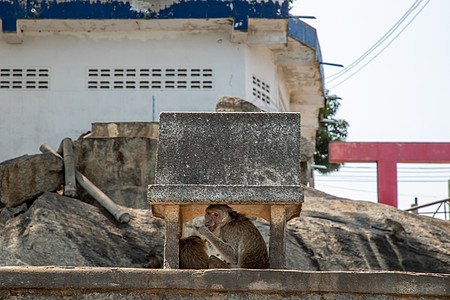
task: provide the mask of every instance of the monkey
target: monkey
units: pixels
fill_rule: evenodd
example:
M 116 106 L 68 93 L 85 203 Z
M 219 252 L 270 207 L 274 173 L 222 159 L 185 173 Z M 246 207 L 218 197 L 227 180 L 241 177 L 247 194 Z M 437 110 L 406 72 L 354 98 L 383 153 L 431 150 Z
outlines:
M 198 236 L 192 236 L 185 238 L 181 238 L 179 241 L 179 269 L 205 269 L 209 268 L 209 257 L 206 245 L 206 241 L 202 239 Z M 149 262 L 142 267 L 149 268 L 162 268 L 163 264 L 163 258 L 157 255 L 154 250 L 150 250 L 144 258 Z M 222 261 L 218 259 L 220 262 L 213 260 L 211 261 L 211 265 L 214 268 L 222 267 L 225 268 L 225 266 L 221 265 Z
M 162 268 L 163 262 L 162 258 L 159 256 L 157 256 L 154 250 L 150 250 L 148 254 L 145 257 L 145 258 L 148 262 L 147 264 L 143 265 L 143 267 L 150 268 Z
M 190 237 L 179 239 L 179 269 L 207 269 L 209 266 L 209 257 L 206 246 L 206 242 L 198 236 L 190 236 Z
M 207 250 L 206 241 L 197 236 L 191 236 L 189 237 L 180 239 L 179 244 L 179 255 L 180 269 L 195 269 L 218 268 L 230 268 L 230 266 L 225 262 L 214 256 L 209 256 Z
M 210 267 L 223 268 L 227 267 L 232 268 L 269 269 L 269 260 L 267 248 L 264 240 L 261 234 L 249 218 L 244 215 L 237 212 L 227 205 L 219 204 L 213 204 L 206 209 L 205 216 L 205 225 L 198 229 L 199 234 L 206 238 L 211 244 L 224 258 L 227 263 L 212 255 L 209 259 Z
M 395 236 L 398 237 L 402 234 L 406 234 L 406 232 L 402 224 L 392 219 L 388 218 L 385 221 L 386 227 L 391 230 L 391 236 Z

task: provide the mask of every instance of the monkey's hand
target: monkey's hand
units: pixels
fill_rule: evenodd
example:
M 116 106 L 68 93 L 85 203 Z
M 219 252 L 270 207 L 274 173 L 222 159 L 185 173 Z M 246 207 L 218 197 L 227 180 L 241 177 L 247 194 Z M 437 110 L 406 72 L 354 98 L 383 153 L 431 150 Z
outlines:
M 211 231 L 205 226 L 200 226 L 202 227 L 197 228 L 198 233 L 203 236 L 206 237 L 210 236 L 211 235 L 212 235 Z

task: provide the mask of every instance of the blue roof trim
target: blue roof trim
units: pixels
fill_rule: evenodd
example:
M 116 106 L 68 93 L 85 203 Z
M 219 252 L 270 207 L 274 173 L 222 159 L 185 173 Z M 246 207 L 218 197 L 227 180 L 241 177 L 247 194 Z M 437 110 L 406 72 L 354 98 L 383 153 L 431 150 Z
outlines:
M 297 19 L 291 18 L 289 22 L 288 32 L 289 36 L 310 47 L 317 50 L 318 46 L 318 40 L 316 30 L 312 27 L 305 23 Z
M 146 18 L 153 19 L 178 19 L 199 18 L 203 19 L 212 18 L 235 18 L 235 30 L 247 30 L 248 26 L 248 18 L 256 18 L 285 19 L 289 17 L 289 1 L 286 0 L 281 3 L 275 0 L 264 1 L 238 0 L 182 0 L 158 11 L 149 10 L 145 11 L 134 8 L 130 1 L 118 1 L 116 0 L 92 2 L 88 0 L 68 0 L 64 2 L 58 3 L 54 0 L 43 0 L 39 1 L 25 0 L 16 0 L 12 2 L 5 0 L 0 0 L 0 17 L 2 20 L 2 27 L 4 32 L 13 32 L 17 31 L 16 24 L 17 19 L 32 19 L 36 16 L 30 11 L 35 7 L 41 19 L 142 19 Z M 148 6 L 152 3 L 148 1 Z
M 316 29 L 305 23 L 297 19 L 292 18 L 289 20 L 288 31 L 288 35 L 293 38 L 302 43 L 314 49 L 316 54 L 316 58 L 317 62 L 322 63 L 322 56 L 317 34 Z M 324 71 L 323 66 L 324 65 L 320 64 L 320 71 L 322 78 L 322 82 L 324 79 Z M 325 88 L 324 81 L 322 83 Z

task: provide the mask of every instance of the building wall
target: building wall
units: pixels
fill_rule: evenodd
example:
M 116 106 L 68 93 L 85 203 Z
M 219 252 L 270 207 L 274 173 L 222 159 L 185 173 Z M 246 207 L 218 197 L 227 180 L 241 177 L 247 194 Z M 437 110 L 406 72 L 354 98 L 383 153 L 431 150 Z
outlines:
M 270 112 L 277 111 L 283 111 L 278 104 L 278 89 L 276 77 L 277 75 L 272 53 L 269 48 L 260 46 L 247 46 L 246 51 L 245 64 L 245 72 L 246 92 L 245 99 L 266 111 Z
M 64 137 L 76 138 L 90 129 L 91 122 L 157 121 L 160 111 L 213 111 L 219 98 L 225 95 L 247 98 L 251 79 L 249 74 L 259 74 L 274 87 L 274 66 L 268 58 L 269 53 L 260 49 L 247 49 L 246 44 L 231 44 L 229 32 L 217 32 L 156 31 L 148 32 L 131 31 L 122 33 L 116 32 L 25 33 L 23 44 L 8 44 L 0 39 L 0 150 L 0 161 L 24 154 L 37 153 L 40 145 L 45 142 L 56 149 Z

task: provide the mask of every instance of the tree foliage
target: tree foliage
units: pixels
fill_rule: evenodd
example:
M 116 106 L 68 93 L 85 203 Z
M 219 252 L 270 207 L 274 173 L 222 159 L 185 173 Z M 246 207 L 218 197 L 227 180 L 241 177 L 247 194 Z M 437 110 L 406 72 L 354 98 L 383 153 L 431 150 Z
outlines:
M 339 98 L 335 95 L 329 95 L 327 90 L 325 97 L 326 101 L 326 106 L 320 109 L 319 112 L 321 122 L 320 123 L 319 128 L 316 133 L 316 151 L 314 155 L 314 164 L 326 166 L 326 169 L 317 169 L 320 173 L 325 174 L 338 171 L 342 164 L 335 164 L 329 163 L 328 147 L 329 143 L 336 141 L 344 141 L 347 137 L 349 124 L 346 120 L 334 118 L 340 106 Z

